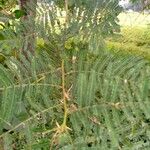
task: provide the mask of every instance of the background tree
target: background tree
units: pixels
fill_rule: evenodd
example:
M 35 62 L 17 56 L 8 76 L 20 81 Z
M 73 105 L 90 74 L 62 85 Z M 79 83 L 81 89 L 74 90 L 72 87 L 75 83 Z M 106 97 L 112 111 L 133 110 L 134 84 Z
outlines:
M 149 9 L 150 5 L 150 1 L 148 0 L 131 0 L 131 2 L 136 3 L 140 3 L 142 6 L 142 10 L 147 9 Z
M 23 26 L 23 32 L 22 30 L 23 37 L 24 47 L 23 45 L 21 52 L 22 50 L 24 54 L 27 58 L 28 57 L 27 55 L 27 51 L 28 51 L 33 54 L 35 53 L 35 41 L 36 43 L 35 34 L 36 34 L 35 31 L 35 24 L 36 10 L 37 0 L 20 0 L 20 10 L 24 12 L 25 12 L 25 16 L 24 14 L 21 19 L 21 23 Z M 26 24 L 25 26 L 23 25 Z

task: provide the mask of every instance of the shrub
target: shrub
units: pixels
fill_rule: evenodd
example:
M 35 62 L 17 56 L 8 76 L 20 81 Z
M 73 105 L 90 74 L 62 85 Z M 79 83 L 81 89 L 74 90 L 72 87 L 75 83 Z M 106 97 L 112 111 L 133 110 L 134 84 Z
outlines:
M 37 9 L 37 21 L 35 25 L 33 19 L 27 18 L 29 13 L 19 25 L 15 25 L 16 33 L 14 38 L 2 42 L 9 42 L 14 44 L 7 44 L 9 48 L 18 47 L 21 51 L 17 58 L 13 57 L 5 61 L 5 65 L 0 64 L 0 143 L 3 149 L 9 150 L 14 149 L 19 150 L 23 149 L 28 150 L 57 149 L 61 150 L 84 149 L 86 150 L 91 149 L 113 150 L 120 149 L 144 149 L 149 147 L 150 135 L 149 124 L 150 114 L 149 107 L 150 103 L 149 99 L 150 95 L 149 92 L 150 86 L 149 81 L 150 67 L 149 62 L 140 57 L 132 56 L 118 56 L 108 51 L 104 51 L 102 38 L 106 37 L 119 27 L 116 24 L 117 17 L 120 10 L 118 4 L 118 0 L 114 0 L 109 2 L 97 0 L 87 0 L 65 1 L 65 10 L 66 14 L 65 19 L 65 24 L 61 23 L 57 14 L 59 3 L 61 15 L 64 9 L 61 4 L 62 0 L 58 0 L 51 7 L 47 7 L 47 3 L 38 4 Z M 30 46 L 35 49 L 34 45 L 40 49 L 31 53 Z M 32 27 L 35 32 L 28 34 Z M 36 7 L 29 5 L 30 11 Z M 35 41 L 35 37 L 38 37 L 38 46 Z M 35 26 L 29 26 L 28 21 Z M 9 31 L 6 33 L 13 33 Z M 24 32 L 22 33 L 22 27 Z

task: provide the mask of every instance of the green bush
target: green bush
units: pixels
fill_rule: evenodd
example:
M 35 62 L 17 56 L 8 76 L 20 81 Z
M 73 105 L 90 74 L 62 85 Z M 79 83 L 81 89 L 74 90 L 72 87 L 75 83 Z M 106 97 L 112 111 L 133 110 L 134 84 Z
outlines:
M 139 57 L 133 56 L 115 55 L 110 52 L 103 51 L 104 45 L 102 38 L 116 29 L 116 21 L 118 14 L 118 0 L 114 0 L 108 3 L 104 0 L 85 0 L 72 1 L 75 5 L 73 12 L 68 14 L 69 18 L 66 15 L 66 24 L 60 24 L 56 27 L 54 22 L 58 22 L 59 18 L 56 14 L 58 7 L 54 4 L 51 9 L 44 3 L 37 8 L 37 22 L 34 34 L 38 39 L 38 43 L 33 47 L 34 43 L 30 39 L 32 31 L 29 35 L 24 32 L 20 32 L 20 26 L 15 26 L 16 32 L 19 38 L 12 38 L 5 41 L 13 43 L 8 45 L 10 50 L 17 48 L 25 52 L 20 54 L 18 58 L 12 57 L 6 61 L 6 65 L 0 64 L 0 143 L 4 150 L 76 150 L 130 150 L 145 149 L 149 146 L 150 140 L 150 130 L 149 126 L 150 120 L 150 103 L 149 99 L 150 95 L 150 79 L 149 81 L 150 67 L 149 62 Z M 23 24 L 28 34 L 32 27 L 24 20 Z M 36 47 L 39 51 L 31 54 L 31 49 Z M 51 26 L 48 25 L 49 17 Z M 4 43 L 1 47 L 5 49 Z M 10 30 L 6 32 L 12 33 Z M 32 24 L 34 19 L 31 19 Z M 79 37 L 82 36 L 82 41 Z M 36 8 L 31 6 L 34 10 Z

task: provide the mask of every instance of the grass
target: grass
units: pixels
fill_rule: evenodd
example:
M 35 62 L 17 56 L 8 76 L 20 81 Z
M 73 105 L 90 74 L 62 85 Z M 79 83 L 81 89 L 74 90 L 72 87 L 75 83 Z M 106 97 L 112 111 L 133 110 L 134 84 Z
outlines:
M 146 59 L 150 60 L 150 48 L 145 46 L 140 47 L 135 45 L 136 44 L 129 43 L 125 43 L 110 41 L 106 41 L 107 47 L 107 49 L 113 52 L 119 52 L 123 54 L 124 56 L 124 54 L 133 55 L 141 56 L 145 58 Z
M 106 39 L 107 49 L 114 52 L 119 52 L 123 54 L 134 55 L 139 55 L 144 57 L 145 58 L 150 60 L 150 26 L 147 25 L 150 24 L 150 15 L 146 14 L 134 13 L 130 13 L 130 12 L 128 13 L 122 13 L 118 16 L 120 25 L 121 25 L 121 31 L 120 33 L 110 37 Z

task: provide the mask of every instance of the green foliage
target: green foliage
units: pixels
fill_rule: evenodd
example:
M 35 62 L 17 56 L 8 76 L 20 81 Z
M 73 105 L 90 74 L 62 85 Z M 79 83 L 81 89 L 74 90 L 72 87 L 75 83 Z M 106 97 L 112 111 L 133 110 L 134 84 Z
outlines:
M 117 22 L 116 18 L 120 10 L 116 5 L 118 1 L 110 1 L 110 3 L 98 0 L 92 3 L 92 5 L 90 0 L 83 5 L 79 5 L 81 1 L 76 1 L 74 11 L 69 13 L 68 19 L 65 23 L 60 21 L 64 17 L 62 12 L 65 8 L 59 9 L 55 4 L 48 8 L 45 2 L 36 6 L 37 12 L 35 22 L 35 35 L 38 40 L 35 47 L 40 51 L 35 51 L 34 56 L 27 48 L 26 38 L 30 35 L 23 36 L 21 31 L 25 29 L 28 30 L 32 27 L 24 22 L 14 22 L 15 34 L 11 30 L 7 29 L 4 34 L 13 35 L 10 39 L 2 40 L 6 43 L 12 42 L 14 45 L 8 44 L 9 49 L 16 47 L 18 50 L 18 57 L 11 57 L 5 61 L 5 64 L 0 64 L 0 138 L 3 144 L 4 149 L 42 150 L 57 149 L 64 150 L 81 149 L 99 149 L 110 150 L 123 149 L 128 150 L 133 149 L 148 149 L 150 137 L 149 118 L 150 120 L 149 81 L 150 66 L 148 61 L 144 60 L 140 57 L 132 56 L 118 56 L 104 50 L 104 43 L 102 39 L 110 34 L 118 28 Z M 19 52 L 19 48 L 26 51 L 26 56 Z M 60 16 L 57 15 L 56 11 L 60 11 Z M 3 42 L 2 48 L 6 47 Z M 28 21 L 33 21 L 33 17 L 32 19 Z
M 25 16 L 26 13 L 22 10 L 16 10 L 12 13 L 14 13 L 16 19 L 18 19 L 24 16 Z

